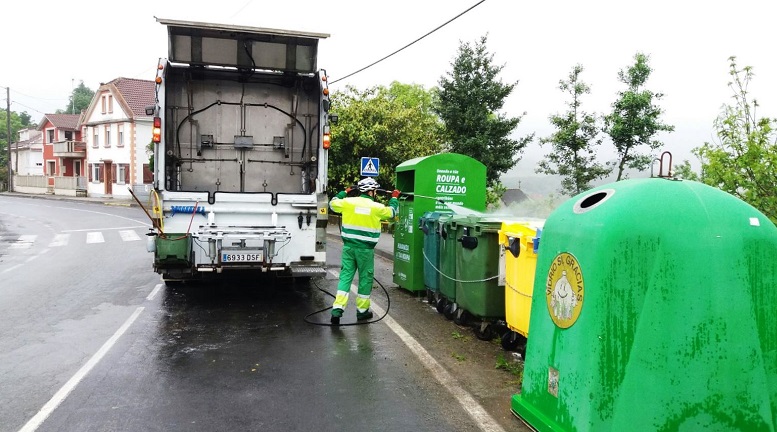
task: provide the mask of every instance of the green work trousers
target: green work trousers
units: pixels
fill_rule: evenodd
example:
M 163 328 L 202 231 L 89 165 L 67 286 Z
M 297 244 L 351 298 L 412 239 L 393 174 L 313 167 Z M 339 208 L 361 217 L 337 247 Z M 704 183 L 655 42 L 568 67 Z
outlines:
M 370 306 L 370 296 L 373 284 L 374 270 L 374 250 L 370 248 L 357 247 L 343 244 L 342 253 L 342 261 L 336 297 L 333 304 L 333 310 L 336 309 L 344 310 L 347 304 L 351 284 L 358 269 L 358 296 L 356 301 L 357 311 L 362 313 L 368 310 Z

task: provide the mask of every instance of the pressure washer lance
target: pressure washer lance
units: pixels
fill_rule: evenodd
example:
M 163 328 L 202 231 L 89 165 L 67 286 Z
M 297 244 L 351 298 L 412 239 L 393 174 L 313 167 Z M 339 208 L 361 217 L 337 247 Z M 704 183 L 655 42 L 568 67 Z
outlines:
M 416 197 L 428 199 L 444 203 L 444 201 L 438 198 L 426 196 L 409 192 L 401 192 L 400 190 L 400 196 L 412 197 Z M 391 195 L 393 191 L 390 191 L 382 189 L 377 189 L 377 192 L 383 193 L 384 194 Z

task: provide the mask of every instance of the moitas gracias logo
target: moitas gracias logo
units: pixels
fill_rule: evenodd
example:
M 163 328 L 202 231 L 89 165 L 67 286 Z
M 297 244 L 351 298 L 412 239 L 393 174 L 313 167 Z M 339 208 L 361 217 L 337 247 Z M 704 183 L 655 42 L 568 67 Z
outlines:
M 561 328 L 569 328 L 575 323 L 581 312 L 584 296 L 584 281 L 582 271 L 577 260 L 572 254 L 564 252 L 557 255 L 553 261 L 548 272 L 546 283 L 546 297 L 548 310 L 551 318 L 556 325 Z

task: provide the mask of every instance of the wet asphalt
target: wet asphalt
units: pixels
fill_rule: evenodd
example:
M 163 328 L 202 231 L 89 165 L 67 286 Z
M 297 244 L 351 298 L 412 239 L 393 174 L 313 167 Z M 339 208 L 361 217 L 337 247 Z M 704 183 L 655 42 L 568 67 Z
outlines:
M 151 268 L 144 241 L 108 241 L 110 230 L 134 230 L 142 237 L 144 228 L 130 228 L 145 217 L 141 209 L 72 203 L 31 204 L 0 195 L 0 279 L 0 324 L 0 398 L 15 401 L 0 409 L 0 431 L 18 431 L 73 377 L 132 315 L 137 317 L 36 430 L 120 431 L 221 430 L 297 430 L 474 431 L 483 429 L 395 333 L 383 323 L 335 328 L 312 325 L 305 320 L 326 323 L 329 311 L 309 315 L 329 307 L 337 282 L 333 274 L 306 282 L 254 276 L 165 288 Z M 515 377 L 493 366 L 504 354 L 498 344 L 476 340 L 470 330 L 447 321 L 420 297 L 398 288 L 392 281 L 393 264 L 380 254 L 376 259 L 376 280 L 389 291 L 392 318 L 434 357 L 504 430 L 525 430 L 509 412 L 509 396 L 518 389 Z M 12 238 L 37 229 L 39 250 L 11 248 Z M 96 250 L 74 240 L 79 234 L 99 230 L 106 231 L 106 241 Z M 334 272 L 339 266 L 339 239 L 333 233 L 328 243 L 328 263 Z M 65 231 L 71 234 L 70 248 L 44 247 Z M 389 299 L 377 283 L 372 300 L 385 310 Z M 353 298 L 342 322 L 355 321 Z M 56 211 L 57 223 L 46 216 Z

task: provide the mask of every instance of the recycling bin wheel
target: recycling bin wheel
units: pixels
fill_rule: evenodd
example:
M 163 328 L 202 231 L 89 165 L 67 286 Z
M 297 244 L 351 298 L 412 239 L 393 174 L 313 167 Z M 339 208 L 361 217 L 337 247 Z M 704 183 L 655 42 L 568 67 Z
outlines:
M 474 331 L 476 336 L 479 340 L 488 341 L 492 340 L 496 334 L 492 324 L 486 321 L 484 321 L 479 324 L 474 326 Z
M 443 313 L 448 320 L 453 320 L 455 317 L 458 310 L 458 305 L 454 302 L 448 302 L 445 307 Z
M 444 298 L 440 298 L 437 302 L 436 305 L 436 309 L 438 313 L 443 314 L 444 310 L 448 303 L 448 300 Z

